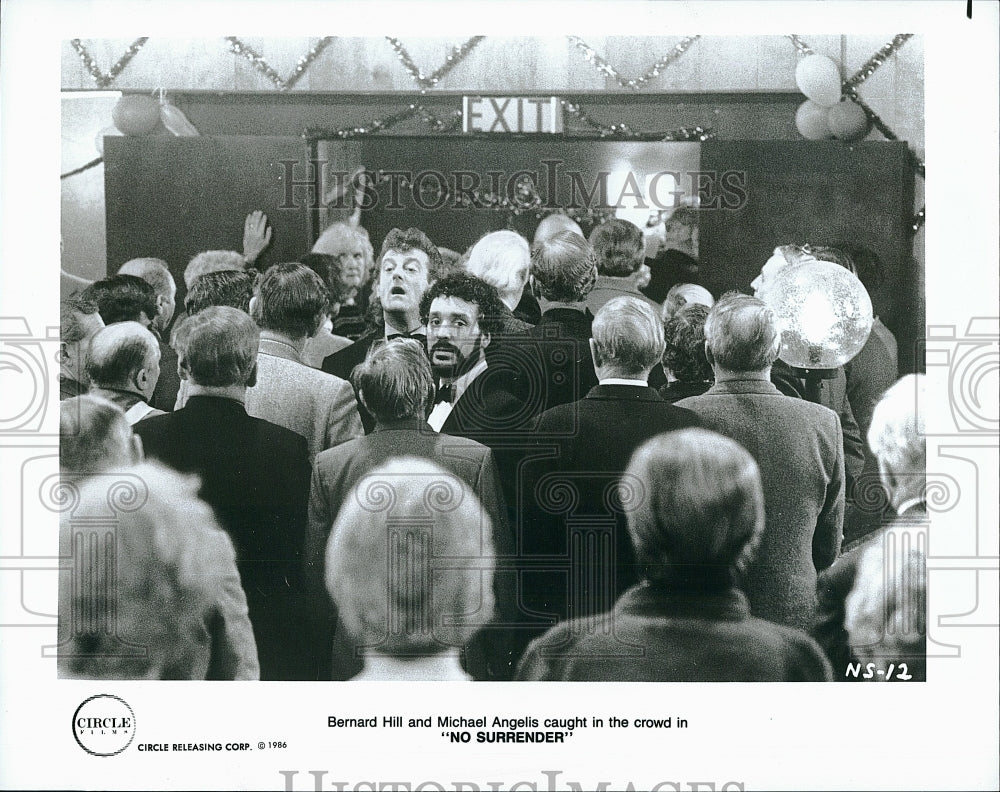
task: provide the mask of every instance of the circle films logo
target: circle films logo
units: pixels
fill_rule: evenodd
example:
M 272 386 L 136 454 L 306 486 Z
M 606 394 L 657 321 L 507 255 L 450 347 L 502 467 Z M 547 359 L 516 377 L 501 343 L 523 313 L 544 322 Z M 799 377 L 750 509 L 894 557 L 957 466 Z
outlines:
M 105 694 L 99 694 L 86 699 L 77 709 L 73 717 L 73 734 L 79 746 L 92 755 L 105 757 L 117 755 L 130 745 L 135 735 L 135 716 L 130 706 L 122 699 L 116 696 Z

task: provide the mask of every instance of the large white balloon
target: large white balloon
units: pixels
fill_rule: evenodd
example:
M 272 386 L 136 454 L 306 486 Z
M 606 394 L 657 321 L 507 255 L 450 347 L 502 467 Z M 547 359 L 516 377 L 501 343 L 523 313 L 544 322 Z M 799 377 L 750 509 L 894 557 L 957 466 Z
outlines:
M 828 108 L 821 106 L 810 100 L 806 100 L 796 111 L 795 122 L 797 129 L 804 138 L 811 140 L 819 140 L 832 139 L 834 136 L 828 125 Z
M 829 107 L 835 105 L 839 102 L 841 94 L 841 82 L 839 70 L 836 63 L 828 56 L 813 54 L 805 57 L 800 60 L 796 68 L 796 83 L 801 92 L 814 102 L 825 107 Z

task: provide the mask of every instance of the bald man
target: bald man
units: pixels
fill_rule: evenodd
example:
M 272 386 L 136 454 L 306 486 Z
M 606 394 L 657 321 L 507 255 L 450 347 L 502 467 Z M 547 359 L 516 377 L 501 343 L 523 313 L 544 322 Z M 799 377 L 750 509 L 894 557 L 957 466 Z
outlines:
M 148 404 L 160 376 L 160 356 L 159 345 L 153 333 L 138 322 L 119 322 L 103 328 L 91 340 L 86 363 L 86 371 L 91 383 L 91 394 L 104 398 L 121 408 L 129 424 L 133 425 L 147 417 L 165 414 Z
M 535 232 L 533 240 L 533 246 L 549 240 L 557 234 L 565 231 L 569 231 L 576 234 L 582 238 L 586 238 L 580 226 L 567 215 L 560 213 L 556 213 L 545 216 L 539 224 Z
M 160 352 L 161 374 L 149 404 L 162 411 L 172 411 L 181 382 L 177 373 L 177 356 L 167 342 L 169 338 L 168 330 L 175 313 L 177 288 L 175 280 L 164 260 L 151 257 L 140 257 L 125 262 L 119 269 L 118 274 L 132 275 L 140 278 L 153 287 L 156 297 L 156 315 L 152 318 L 151 329 L 157 340 Z

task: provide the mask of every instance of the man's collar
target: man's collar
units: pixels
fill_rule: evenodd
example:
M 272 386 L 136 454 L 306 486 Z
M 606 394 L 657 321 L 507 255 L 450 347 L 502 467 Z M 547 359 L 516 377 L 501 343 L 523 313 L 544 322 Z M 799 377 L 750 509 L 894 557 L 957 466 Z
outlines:
M 926 502 L 924 496 L 918 496 L 904 500 L 898 507 L 896 511 L 899 516 L 903 516 L 907 512 L 919 506 L 922 510 L 926 510 Z
M 484 357 L 471 369 L 456 379 L 452 383 L 452 404 L 456 404 L 463 394 L 474 380 L 487 370 L 487 362 Z
M 258 350 L 260 353 L 291 360 L 297 362 L 302 362 L 299 350 L 288 340 L 272 334 L 264 335 L 265 330 L 261 335 Z
M 602 386 L 613 385 L 620 385 L 644 387 L 648 387 L 648 382 L 644 380 L 625 378 L 617 378 L 611 377 L 609 378 L 601 379 L 598 384 Z
M 784 396 L 770 381 L 753 378 L 747 379 L 729 379 L 717 382 L 707 391 L 705 395 L 730 394 L 756 394 Z

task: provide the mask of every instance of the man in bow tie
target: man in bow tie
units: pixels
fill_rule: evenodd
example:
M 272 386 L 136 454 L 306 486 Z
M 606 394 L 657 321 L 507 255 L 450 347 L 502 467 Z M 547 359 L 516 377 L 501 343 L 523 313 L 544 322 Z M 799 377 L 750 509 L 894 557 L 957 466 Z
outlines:
M 377 264 L 377 277 L 373 294 L 374 308 L 381 310 L 382 326 L 371 329 L 352 344 L 327 357 L 323 363 L 322 370 L 348 381 L 355 367 L 364 361 L 369 350 L 375 344 L 402 336 L 411 337 L 423 342 L 423 324 L 420 311 L 421 300 L 427 290 L 443 273 L 445 267 L 438 249 L 423 232 L 416 228 L 391 230 L 384 240 Z M 359 409 L 366 433 L 370 433 L 375 424 L 374 417 L 360 404 Z

